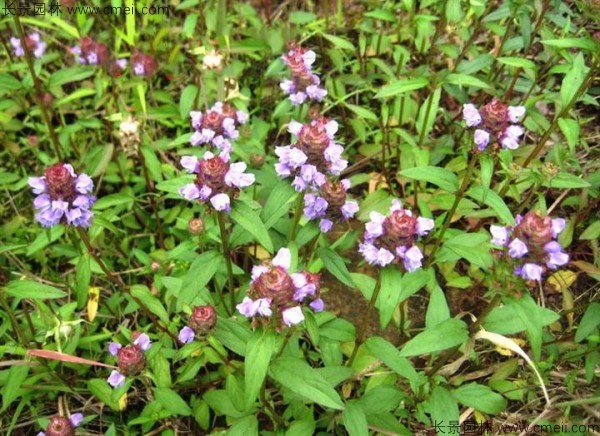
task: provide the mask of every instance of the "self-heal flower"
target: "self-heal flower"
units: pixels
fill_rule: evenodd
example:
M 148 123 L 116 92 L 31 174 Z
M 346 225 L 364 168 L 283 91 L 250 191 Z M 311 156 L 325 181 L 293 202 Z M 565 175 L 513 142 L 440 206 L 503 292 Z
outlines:
M 525 106 L 506 106 L 495 99 L 491 102 L 479 110 L 474 105 L 470 103 L 463 105 L 463 119 L 465 120 L 467 127 L 477 127 L 474 133 L 474 142 L 480 152 L 486 149 L 491 141 L 496 148 L 499 145 L 506 149 L 517 149 L 524 132 L 523 128 L 517 124 L 525 113 Z
M 399 200 L 395 199 L 392 203 L 388 217 L 374 211 L 370 215 L 370 220 L 365 227 L 364 240 L 359 246 L 359 251 L 368 263 L 382 267 L 395 262 L 402 263 L 407 272 L 414 271 L 422 266 L 423 253 L 415 243 L 419 236 L 425 236 L 434 226 L 434 220 L 427 218 L 413 216 L 411 211 L 403 209 Z
M 69 418 L 58 415 L 52 416 L 44 432 L 39 432 L 37 436 L 75 436 L 75 428 L 80 426 L 84 418 L 83 414 L 80 413 L 70 414 Z
M 134 376 L 140 374 L 146 366 L 146 358 L 144 354 L 151 346 L 150 338 L 144 333 L 140 334 L 134 333 L 133 337 L 135 338 L 132 344 L 124 346 L 116 342 L 111 342 L 108 347 L 109 353 L 117 358 L 117 364 L 118 370 L 113 370 L 107 380 L 110 385 L 114 387 L 123 386 L 127 376 Z
M 244 162 L 230 164 L 228 155 L 224 153 L 216 157 L 212 152 L 206 152 L 201 160 L 194 156 L 183 156 L 180 162 L 182 167 L 189 173 L 196 173 L 195 181 L 182 187 L 179 192 L 183 197 L 189 200 L 199 200 L 203 202 L 209 201 L 215 210 L 229 212 L 231 197 L 237 197 L 239 189 L 247 187 L 255 182 L 255 174 L 245 173 L 247 166 Z
M 209 144 L 218 148 L 221 152 L 230 153 L 232 149 L 231 140 L 236 140 L 239 136 L 238 127 L 246 123 L 248 119 L 248 114 L 241 110 L 237 110 L 231 105 L 227 103 L 217 102 L 210 108 L 204 112 L 198 111 L 191 111 L 190 115 L 192 126 L 195 130 L 190 139 L 190 143 L 194 146 Z
M 252 281 L 248 292 L 249 296 L 245 297 L 241 303 L 236 306 L 238 312 L 249 318 L 259 317 L 266 318 L 276 314 L 278 323 L 290 326 L 300 323 L 304 318 L 301 307 L 302 303 L 307 303 L 315 311 L 323 310 L 324 305 L 319 296 L 320 284 L 319 275 L 306 272 L 300 272 L 290 273 L 291 259 L 291 254 L 288 248 L 281 248 L 271 262 L 261 265 L 254 266 L 252 270 Z
M 312 66 L 316 58 L 315 52 L 311 50 L 307 50 L 296 44 L 292 44 L 289 51 L 282 58 L 284 62 L 288 67 L 290 71 L 290 79 L 285 79 L 280 83 L 280 87 L 285 94 L 289 96 L 289 99 L 292 104 L 297 106 L 309 99 L 319 102 L 327 95 L 327 91 L 320 86 L 320 78 L 312 72 Z
M 131 58 L 131 63 L 134 74 L 140 76 L 152 76 L 158 67 L 157 61 L 151 56 L 134 49 Z
M 26 47 L 36 58 L 42 57 L 45 52 L 47 45 L 44 41 L 41 40 L 39 33 L 35 32 L 25 37 L 25 41 Z M 14 55 L 17 57 L 21 57 L 25 55 L 25 52 L 21 42 L 20 38 L 16 37 L 11 37 L 10 42 L 13 48 Z
M 84 227 L 90 226 L 93 213 L 89 210 L 96 200 L 91 193 L 93 189 L 93 182 L 89 176 L 85 174 L 77 175 L 70 164 L 59 163 L 48 168 L 42 177 L 30 177 L 28 182 L 33 191 L 37 196 L 34 200 L 34 206 L 37 211 L 36 219 L 43 227 L 51 227 L 62 222 L 70 225 Z
M 538 212 L 530 213 L 523 216 L 518 215 L 515 219 L 516 223 L 514 227 L 491 226 L 490 231 L 492 235 L 492 243 L 497 246 L 506 247 L 508 258 L 515 259 L 515 275 L 529 280 L 540 281 L 547 269 L 555 269 L 568 263 L 569 255 L 563 251 L 561 245 L 555 240 L 560 232 L 565 228 L 566 221 L 561 218 L 542 217 Z
M 325 182 L 318 190 L 313 193 L 306 194 L 304 198 L 304 215 L 310 220 L 320 219 L 319 226 L 321 231 L 327 233 L 332 227 L 335 222 L 342 222 L 352 218 L 358 212 L 359 208 L 356 201 L 347 200 L 346 192 L 350 187 L 350 181 L 346 179 L 339 182 L 329 181 Z
M 192 309 L 192 313 L 188 320 L 188 325 L 182 328 L 179 333 L 179 341 L 183 343 L 188 343 L 194 340 L 196 336 L 201 337 L 205 336 L 215 327 L 217 320 L 217 316 L 215 307 L 209 304 L 209 305 L 196 306 Z

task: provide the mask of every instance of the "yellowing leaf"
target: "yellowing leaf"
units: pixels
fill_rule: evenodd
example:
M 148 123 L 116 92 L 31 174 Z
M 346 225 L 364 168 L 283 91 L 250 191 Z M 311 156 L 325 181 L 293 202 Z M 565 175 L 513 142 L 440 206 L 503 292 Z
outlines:
M 498 353 L 504 356 L 510 356 L 514 353 L 510 349 L 499 346 L 496 346 L 495 349 Z M 520 338 L 508 338 L 510 339 L 521 347 L 525 346 L 526 345 L 526 341 Z
M 259 260 L 264 260 L 271 259 L 272 255 L 265 249 L 261 246 L 257 244 L 252 245 L 247 247 L 247 252 L 255 257 Z
M 127 406 L 127 393 L 124 393 L 122 397 L 119 400 L 119 410 L 125 410 Z
M 556 292 L 562 292 L 570 287 L 575 281 L 577 277 L 577 273 L 569 270 L 562 270 L 556 272 L 549 277 L 546 283 L 551 286 Z
M 97 312 L 99 303 L 100 295 L 100 288 L 96 287 L 90 287 L 88 291 L 87 313 L 88 319 L 91 323 L 95 319 Z

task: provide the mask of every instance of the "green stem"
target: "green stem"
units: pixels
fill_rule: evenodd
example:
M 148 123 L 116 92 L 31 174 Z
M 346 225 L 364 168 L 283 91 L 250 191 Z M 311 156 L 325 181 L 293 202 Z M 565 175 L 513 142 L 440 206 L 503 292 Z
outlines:
M 228 235 L 226 230 L 224 212 L 218 211 L 217 216 L 223 249 L 223 254 L 225 258 L 228 278 L 228 285 L 230 293 L 231 303 L 231 308 L 228 308 L 225 304 L 225 308 L 230 316 L 232 314 L 236 305 L 236 294 L 234 284 L 231 256 L 230 248 L 228 239 Z M 221 296 L 220 296 L 223 301 L 222 294 Z
M 291 229 L 290 230 L 289 241 L 295 241 L 296 232 L 299 221 L 302 214 L 302 208 L 304 204 L 304 199 L 305 193 L 303 192 L 297 196 L 295 211 Z
M 456 194 L 455 199 L 450 209 L 438 236 L 434 246 L 428 257 L 426 266 L 429 266 L 433 260 L 435 254 L 441 245 L 443 237 L 451 222 L 453 216 L 461 199 L 462 199 L 470 182 L 475 166 L 477 159 L 477 155 L 473 154 L 471 158 L 465 175 L 463 179 L 458 193 Z
M 360 346 L 364 341 L 365 336 L 371 313 L 374 307 L 380 291 L 381 287 L 381 272 L 380 272 L 374 289 L 367 308 L 364 314 L 364 316 L 359 328 L 356 340 L 355 345 L 350 358 L 346 366 L 352 366 L 357 353 Z

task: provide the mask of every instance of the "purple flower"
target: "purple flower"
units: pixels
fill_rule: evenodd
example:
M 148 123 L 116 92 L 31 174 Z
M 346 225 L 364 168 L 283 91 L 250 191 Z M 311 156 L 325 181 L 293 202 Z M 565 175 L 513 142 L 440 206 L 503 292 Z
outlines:
M 333 223 L 331 220 L 327 219 L 322 219 L 319 224 L 319 229 L 320 227 L 321 232 L 326 233 L 330 231 L 333 225 Z
M 555 241 L 551 241 L 544 245 L 544 249 L 548 254 L 548 260 L 546 263 L 547 266 L 552 269 L 556 269 L 558 265 L 561 266 L 567 264 L 569 260 L 569 255 L 562 251 L 562 247 L 559 243 Z
M 239 137 L 238 126 L 247 122 L 249 116 L 244 112 L 236 109 L 228 103 L 217 102 L 209 109 L 205 112 L 195 111 L 190 112 L 191 123 L 195 131 L 192 135 L 190 141 L 193 146 L 205 144 L 210 144 L 216 147 L 221 151 L 230 152 L 232 147 L 227 138 L 234 140 Z
M 55 436 L 70 435 L 75 434 L 75 428 L 80 426 L 84 418 L 83 414 L 79 413 L 74 413 L 76 414 L 71 414 L 68 418 L 58 415 L 52 416 L 46 428 L 46 432 L 39 432 L 36 436 Z
M 527 109 L 523 106 L 509 106 L 508 109 L 508 117 L 511 123 L 517 123 L 519 122 L 521 117 L 523 117 Z
M 193 341 L 195 337 L 195 331 L 189 327 L 187 326 L 186 326 L 181 329 L 179 333 L 178 338 L 180 342 L 185 344 L 189 343 Z
M 474 141 L 480 151 L 484 150 L 487 146 L 489 143 L 490 138 L 490 134 L 484 130 L 478 129 L 476 129 L 474 135 Z
M 84 418 L 84 415 L 81 413 L 74 413 L 76 414 L 71 414 L 69 417 L 69 421 L 70 421 L 73 427 L 79 427 L 81 424 Z
M 475 105 L 471 104 L 463 104 L 463 117 L 466 122 L 467 127 L 476 126 L 480 124 L 482 120 L 478 110 L 476 109 Z
M 314 300 L 308 305 L 315 311 L 318 312 L 320 312 L 324 310 L 324 303 L 322 299 L 320 298 L 318 298 Z
M 511 106 L 507 106 L 494 99 L 493 101 L 484 106 L 479 110 L 472 104 L 465 104 L 463 107 L 463 116 L 466 122 L 467 127 L 477 126 L 474 135 L 474 142 L 477 146 L 479 151 L 483 151 L 494 138 L 494 144 L 498 144 L 507 149 L 517 149 L 524 132 L 523 128 L 517 124 L 525 112 L 525 108 L 522 106 L 515 107 Z
M 510 257 L 515 258 L 519 258 L 524 256 L 528 251 L 527 245 L 524 242 L 517 238 L 515 238 L 508 246 L 509 250 L 508 253 Z
M 416 217 L 408 210 L 403 209 L 400 200 L 394 200 L 390 208 L 388 217 L 374 211 L 370 215 L 370 221 L 365 225 L 364 242 L 359 245 L 359 251 L 367 262 L 374 265 L 385 266 L 394 262 L 402 262 L 406 271 L 412 272 L 422 266 L 423 253 L 415 244 L 417 237 L 426 235 L 434 226 L 434 222 L 431 218 Z
M 119 343 L 115 342 L 111 342 L 109 345 L 108 350 L 110 354 L 116 357 L 118 353 L 118 352 L 122 347 L 123 346 Z
M 254 174 L 244 173 L 247 167 L 246 163 L 242 162 L 238 162 L 230 165 L 229 170 L 225 176 L 225 182 L 228 186 L 232 186 L 236 187 L 243 188 L 247 187 L 253 184 L 255 180 Z
M 297 45 L 295 45 L 282 57 L 285 63 L 289 68 L 291 75 L 290 79 L 285 79 L 280 83 L 280 87 L 284 93 L 289 96 L 289 99 L 293 105 L 299 105 L 305 102 L 309 98 L 316 101 L 320 101 L 326 96 L 327 91 L 319 87 L 320 81 L 319 77 L 312 72 L 312 65 L 316 59 L 316 55 L 314 51 L 305 49 Z
M 240 304 L 237 305 L 236 308 L 241 314 L 249 318 L 253 317 L 256 315 L 257 311 L 256 305 L 252 299 L 248 297 L 245 297 Z
M 228 195 L 224 193 L 220 193 L 211 197 L 210 201 L 215 210 L 220 211 L 230 212 L 230 199 Z
M 113 387 L 119 387 L 123 385 L 124 385 L 126 377 L 123 375 L 117 370 L 113 370 L 107 380 L 108 383 Z
M 285 325 L 289 327 L 293 325 L 296 325 L 300 323 L 305 319 L 300 306 L 296 306 L 282 311 L 282 318 Z
M 35 32 L 25 37 L 25 43 L 27 48 L 33 53 L 34 57 L 38 58 L 42 57 L 46 50 L 47 44 L 41 40 L 39 33 Z M 25 55 L 25 52 L 20 39 L 17 37 L 11 37 L 10 42 L 13 48 L 14 55 L 17 57 L 21 57 Z
M 305 194 L 305 202 L 304 215 L 310 220 L 318 218 L 324 215 L 327 209 L 328 205 L 327 201 L 323 198 L 316 196 L 313 194 Z
M 491 243 L 495 245 L 504 246 L 508 243 L 508 230 L 506 227 L 493 225 L 489 227 L 492 237 Z
M 34 200 L 34 206 L 38 212 L 36 216 L 37 221 L 45 227 L 50 227 L 65 222 L 71 225 L 85 227 L 90 226 L 93 214 L 89 209 L 95 202 L 95 198 L 91 193 L 93 189 L 93 182 L 90 177 L 84 174 L 77 176 L 70 164 L 58 163 L 47 169 L 43 177 L 30 177 L 29 182 L 34 194 L 38 195 Z
M 543 268 L 536 264 L 530 263 L 526 263 L 521 267 L 515 268 L 515 275 L 520 276 L 527 280 L 541 281 L 541 277 L 543 272 Z

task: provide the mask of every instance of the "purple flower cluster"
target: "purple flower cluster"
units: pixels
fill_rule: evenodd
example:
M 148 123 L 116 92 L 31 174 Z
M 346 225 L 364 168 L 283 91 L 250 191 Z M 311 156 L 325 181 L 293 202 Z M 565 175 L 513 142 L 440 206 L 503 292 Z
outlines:
M 38 58 L 42 57 L 45 52 L 47 45 L 44 41 L 41 40 L 39 33 L 35 32 L 25 37 L 25 42 L 27 49 L 33 53 L 34 57 Z M 17 57 L 21 57 L 25 55 L 24 47 L 22 46 L 20 38 L 16 37 L 11 37 L 10 42 L 13 48 L 14 55 Z
M 234 107 L 226 103 L 218 102 L 205 112 L 193 111 L 190 113 L 192 124 L 195 130 L 190 139 L 191 144 L 194 146 L 205 144 L 210 144 L 216 147 L 223 152 L 230 153 L 232 148 L 230 140 L 235 140 L 239 137 L 238 126 L 246 123 L 248 119 L 248 114 L 240 110 L 236 110 Z
M 288 146 L 282 146 L 276 147 L 275 152 L 280 161 L 275 165 L 276 173 L 283 178 L 295 176 L 292 184 L 297 191 L 304 191 L 309 188 L 318 189 L 327 181 L 326 174 L 337 176 L 347 167 L 348 162 L 341 157 L 344 150 L 342 146 L 335 143 L 334 136 L 338 128 L 338 122 L 319 116 L 306 125 L 293 121 L 289 123 L 288 131 L 297 137 L 296 142 Z
M 304 198 L 304 215 L 310 220 L 320 219 L 319 226 L 322 232 L 327 233 L 332 227 L 334 222 L 345 221 L 354 217 L 359 209 L 358 202 L 346 199 L 346 192 L 350 187 L 350 181 L 346 179 L 338 182 L 326 181 L 316 192 L 306 194 Z
M 91 38 L 86 36 L 81 39 L 79 46 L 74 46 L 69 49 L 71 53 L 76 56 L 76 59 L 79 64 L 88 65 L 100 65 L 109 67 L 112 74 L 122 71 L 126 68 L 127 63 L 127 59 L 120 59 L 112 61 L 110 51 L 106 45 L 95 41 Z
M 506 106 L 495 99 L 479 110 L 472 104 L 465 104 L 463 107 L 463 117 L 466 122 L 467 127 L 480 127 L 474 131 L 474 141 L 480 151 L 483 151 L 493 138 L 495 144 L 499 144 L 506 149 L 518 149 L 521 137 L 524 133 L 523 128 L 517 124 L 525 112 L 525 106 Z
M 75 428 L 80 426 L 84 418 L 83 414 L 80 413 L 70 414 L 69 418 L 58 415 L 52 416 L 46 428 L 45 432 L 39 432 L 36 436 L 68 436 L 75 435 Z
M 252 280 L 249 291 L 250 297 L 245 297 L 241 303 L 236 306 L 238 311 L 243 315 L 249 318 L 257 316 L 270 317 L 274 312 L 279 315 L 282 323 L 289 327 L 301 323 L 304 319 L 301 303 L 308 302 L 310 307 L 316 311 L 322 311 L 324 307 L 323 300 L 319 297 L 320 285 L 319 275 L 306 272 L 289 273 L 291 262 L 291 254 L 288 248 L 281 248 L 269 264 L 254 266 L 252 272 Z
M 84 174 L 77 175 L 70 164 L 57 163 L 46 170 L 43 177 L 30 177 L 28 182 L 37 196 L 34 201 L 34 207 L 39 211 L 36 215 L 36 220 L 45 227 L 50 227 L 58 224 L 62 221 L 74 226 L 85 227 L 90 226 L 93 214 L 89 209 L 95 203 L 95 198 L 91 193 L 93 189 L 93 181 L 88 175 Z
M 194 156 L 183 156 L 180 161 L 182 166 L 189 173 L 197 174 L 195 181 L 182 187 L 179 192 L 184 198 L 191 200 L 210 201 L 215 210 L 230 212 L 230 196 L 236 197 L 240 188 L 244 188 L 253 184 L 255 180 L 254 174 L 244 172 L 248 166 L 243 162 L 229 163 L 229 154 L 223 151 L 218 157 L 207 151 L 201 160 Z
M 527 280 L 541 281 L 542 276 L 546 269 L 555 269 L 569 262 L 569 255 L 562 251 L 561 245 L 555 240 L 565 227 L 565 220 L 561 218 L 542 217 L 538 212 L 530 213 L 523 216 L 518 215 L 515 220 L 517 224 L 514 228 L 493 225 L 489 228 L 492 235 L 492 244 L 507 248 L 508 257 L 520 260 L 520 264 L 515 268 L 515 274 Z
M 293 45 L 287 54 L 281 57 L 290 70 L 291 75 L 290 79 L 285 79 L 280 83 L 280 87 L 286 95 L 289 95 L 290 102 L 294 105 L 299 105 L 305 102 L 307 98 L 320 102 L 327 94 L 326 90 L 320 87 L 320 80 L 318 76 L 312 72 L 312 65 L 316 59 L 316 55 L 314 51 L 303 48 L 297 45 Z
M 370 215 L 370 221 L 366 225 L 366 230 L 364 234 L 364 242 L 359 245 L 359 251 L 368 263 L 381 266 L 385 266 L 393 262 L 402 262 L 406 270 L 410 272 L 414 271 L 422 266 L 423 254 L 415 242 L 418 237 L 426 235 L 434 226 L 434 221 L 428 218 L 416 217 L 408 210 L 403 209 L 400 200 L 394 199 L 387 217 L 373 210 Z
M 134 333 L 134 340 L 131 345 L 123 346 L 117 342 L 110 342 L 108 349 L 109 353 L 117 358 L 117 362 L 118 370 L 113 370 L 107 380 L 110 385 L 114 387 L 122 386 L 125 382 L 126 376 L 135 376 L 142 372 L 146 365 L 146 359 L 144 353 L 150 348 L 151 344 L 149 336 L 145 333 L 139 334 Z
M 214 306 L 210 305 L 204 305 L 202 306 L 195 306 L 188 321 L 188 325 L 181 329 L 178 336 L 179 341 L 185 344 L 192 342 L 197 336 L 202 337 L 211 331 L 215 327 L 217 320 L 217 314 Z

